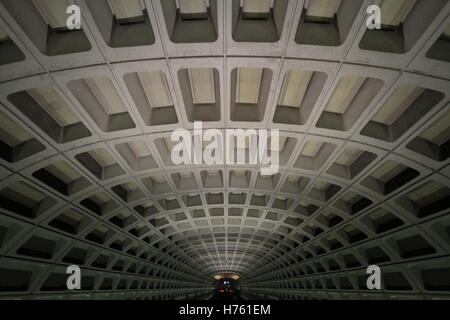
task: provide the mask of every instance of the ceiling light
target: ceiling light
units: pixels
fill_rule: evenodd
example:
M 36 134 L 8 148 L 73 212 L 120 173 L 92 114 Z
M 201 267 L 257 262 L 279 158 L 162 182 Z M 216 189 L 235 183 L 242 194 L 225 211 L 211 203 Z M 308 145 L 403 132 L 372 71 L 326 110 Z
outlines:
M 45 21 L 47 25 L 49 25 L 52 29 L 56 29 L 67 28 L 66 23 L 67 25 L 67 19 L 68 15 L 67 15 L 66 11 L 70 4 L 68 0 L 32 0 L 35 6 Z
M 448 111 L 422 133 L 419 137 L 431 142 L 435 145 L 440 146 L 447 142 L 450 138 L 450 131 L 449 127 L 450 123 L 450 111 Z
M 103 77 L 96 77 L 92 78 L 86 79 L 85 80 L 87 84 L 95 96 L 105 112 L 109 115 L 121 113 L 126 112 L 127 110 L 120 96 L 110 79 Z
M 3 142 L 12 147 L 16 146 L 20 144 L 33 138 L 33 136 L 27 131 L 21 127 L 13 120 L 3 112 L 0 112 L 0 137 Z
M 381 24 L 387 26 L 392 26 L 396 27 L 400 25 L 404 20 L 411 9 L 415 3 L 416 0 L 383 0 L 380 5 L 381 13 Z
M 53 88 L 49 87 L 41 87 L 37 88 L 34 88 L 27 91 L 36 102 L 56 121 L 59 125 L 63 127 L 68 126 L 80 122 L 79 118 L 69 107 L 65 102 Z
M 362 77 L 354 76 L 347 76 L 342 78 L 339 82 L 327 104 L 325 111 L 330 112 L 343 114 L 345 112 L 352 101 L 363 84 L 366 78 Z
M 278 104 L 282 106 L 293 107 L 300 107 L 302 103 L 307 89 L 311 80 L 313 73 L 312 71 L 289 70 L 285 76 L 283 84 L 282 92 L 280 96 Z
M 208 0 L 178 0 L 179 10 L 180 8 L 180 13 L 185 14 L 189 14 L 206 13 L 207 11 L 208 4 Z
M 118 20 L 124 19 L 128 19 L 143 16 L 143 10 L 145 7 L 141 0 L 108 0 L 112 11 Z
M 262 78 L 263 68 L 255 68 L 245 67 L 243 68 L 238 68 L 237 73 L 236 99 L 236 103 L 254 104 L 258 103 L 260 87 Z
M 320 141 L 315 141 L 311 140 L 307 142 L 304 147 L 301 154 L 304 156 L 315 158 L 325 143 Z
M 307 8 L 306 15 L 311 17 L 332 18 L 333 18 L 337 11 L 338 11 L 341 1 L 342 0 L 309 0 L 309 2 Z
M 417 98 L 424 90 L 423 88 L 412 85 L 402 85 L 395 89 L 395 90 L 377 113 L 372 119 L 372 121 L 378 122 L 386 125 L 390 125 L 394 123 L 401 114 L 408 109 L 408 108 Z
M 160 107 L 164 107 L 173 106 L 172 98 L 169 91 L 166 77 L 164 73 L 160 71 L 146 71 L 144 72 L 138 72 L 137 74 L 143 88 L 148 101 L 151 107 L 155 108 Z
M 195 104 L 214 104 L 215 102 L 214 74 L 214 68 L 192 68 L 188 70 L 190 86 L 194 105 Z
M 273 5 L 273 1 L 271 0 L 242 0 L 241 3 L 242 8 L 244 13 L 269 13 L 271 8 Z

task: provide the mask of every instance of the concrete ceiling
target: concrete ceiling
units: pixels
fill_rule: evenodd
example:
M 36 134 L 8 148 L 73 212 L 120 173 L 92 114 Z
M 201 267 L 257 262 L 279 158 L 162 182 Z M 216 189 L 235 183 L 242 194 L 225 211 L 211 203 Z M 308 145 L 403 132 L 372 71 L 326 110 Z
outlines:
M 384 9 L 400 11 L 386 18 L 381 30 L 367 30 L 365 8 L 380 1 L 341 1 L 337 7 L 326 1 L 274 0 L 272 10 L 250 2 L 241 10 L 239 0 L 211 1 L 205 13 L 202 0 L 180 5 L 184 12 L 177 11 L 177 1 L 144 0 L 123 9 L 115 7 L 117 20 L 107 0 L 66 2 L 81 6 L 82 31 L 59 30 L 59 19 L 41 18 L 45 9 L 25 0 L 0 0 L 0 104 L 1 112 L 0 207 L 0 280 L 10 279 L 0 289 L 0 297 L 53 296 L 104 298 L 172 298 L 206 293 L 214 274 L 237 273 L 247 294 L 275 298 L 401 298 L 450 297 L 449 135 L 450 53 L 448 36 L 450 2 L 414 0 L 408 7 Z M 280 172 L 274 176 L 261 176 L 259 165 L 173 165 L 167 140 L 175 128 L 194 129 L 193 121 L 202 121 L 205 128 L 279 129 L 285 145 L 280 152 Z M 65 266 L 79 264 L 84 276 L 82 292 L 65 292 Z M 375 292 L 364 290 L 365 269 L 372 263 L 383 267 L 383 289 Z

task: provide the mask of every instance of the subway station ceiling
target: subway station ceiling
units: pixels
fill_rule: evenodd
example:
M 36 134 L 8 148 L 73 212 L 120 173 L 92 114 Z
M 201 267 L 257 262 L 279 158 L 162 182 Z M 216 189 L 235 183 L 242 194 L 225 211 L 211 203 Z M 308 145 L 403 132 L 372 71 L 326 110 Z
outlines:
M 214 274 L 237 274 L 248 297 L 290 298 L 450 298 L 449 138 L 450 52 L 450 2 L 446 0 L 304 0 L 126 0 L 0 0 L 0 297 L 144 298 L 169 299 L 208 293 Z M 209 164 L 175 165 L 171 159 L 171 132 L 178 128 L 193 130 L 195 121 L 202 121 L 204 129 L 280 129 L 278 174 L 262 176 L 260 164 Z M 67 265 L 80 265 L 83 277 L 82 290 L 70 293 L 65 286 Z M 369 292 L 365 286 L 367 265 L 380 265 L 384 282 L 381 290 Z M 66 29 L 66 7 L 79 4 L 82 13 L 81 30 Z M 381 7 L 381 30 L 366 28 L 367 9 L 372 3 Z

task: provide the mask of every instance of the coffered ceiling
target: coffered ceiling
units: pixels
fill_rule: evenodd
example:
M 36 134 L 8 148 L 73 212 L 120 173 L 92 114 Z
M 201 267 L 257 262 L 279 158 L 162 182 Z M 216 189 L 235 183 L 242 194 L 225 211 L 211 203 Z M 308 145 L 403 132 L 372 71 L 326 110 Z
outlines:
M 447 0 L 363 0 L 241 0 L 95 0 L 0 0 L 0 288 L 0 297 L 137 298 L 167 299 L 207 294 L 214 274 L 238 274 L 247 297 L 290 298 L 448 298 L 450 293 L 449 138 L 450 52 L 449 48 L 450 4 Z M 204 129 L 280 129 L 280 170 L 273 176 L 262 175 L 259 164 L 174 164 L 171 159 L 171 132 L 178 128 L 193 130 L 195 121 L 202 121 Z M 65 268 L 72 263 L 80 266 L 83 273 L 82 291 L 66 292 Z M 366 268 L 373 263 L 382 267 L 383 290 L 369 292 L 365 286 Z M 66 6 L 78 4 L 82 15 L 81 30 L 66 30 Z M 382 9 L 381 29 L 369 30 L 366 25 L 366 8 L 374 3 Z

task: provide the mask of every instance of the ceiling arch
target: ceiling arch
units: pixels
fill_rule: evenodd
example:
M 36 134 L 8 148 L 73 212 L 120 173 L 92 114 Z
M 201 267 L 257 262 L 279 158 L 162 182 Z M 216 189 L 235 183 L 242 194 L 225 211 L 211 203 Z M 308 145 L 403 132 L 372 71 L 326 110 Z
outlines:
M 61 19 L 50 19 L 54 9 L 41 7 L 33 1 L 0 0 L 0 42 L 8 47 L 4 57 L 0 57 L 0 111 L 2 151 L 0 158 L 0 268 L 5 276 L 16 279 L 10 288 L 0 289 L 0 296 L 65 294 L 59 276 L 68 263 L 80 264 L 88 274 L 90 289 L 84 293 L 104 297 L 123 279 L 127 279 L 127 294 L 133 297 L 149 296 L 157 286 L 156 298 L 169 298 L 206 292 L 214 274 L 238 274 L 248 294 L 284 298 L 306 297 L 337 298 L 361 294 L 360 278 L 369 263 L 385 266 L 387 278 L 382 297 L 398 294 L 405 297 L 448 296 L 450 283 L 436 284 L 449 269 L 450 243 L 448 141 L 450 74 L 448 52 L 449 1 L 401 1 L 404 7 L 394 8 L 381 30 L 367 30 L 365 8 L 380 1 L 343 1 L 335 9 L 324 1 L 280 0 L 259 2 L 261 7 L 240 6 L 240 1 L 192 1 L 192 7 L 185 7 L 185 1 L 130 1 L 129 11 L 104 1 L 67 1 L 80 6 L 83 15 L 82 31 L 59 33 Z M 263 175 L 261 164 L 174 164 L 171 157 L 173 130 L 183 128 L 193 133 L 195 121 L 202 121 L 203 129 L 257 129 L 280 130 L 279 169 L 275 175 Z M 417 31 L 407 26 L 418 24 Z M 387 30 L 396 30 L 394 38 Z

